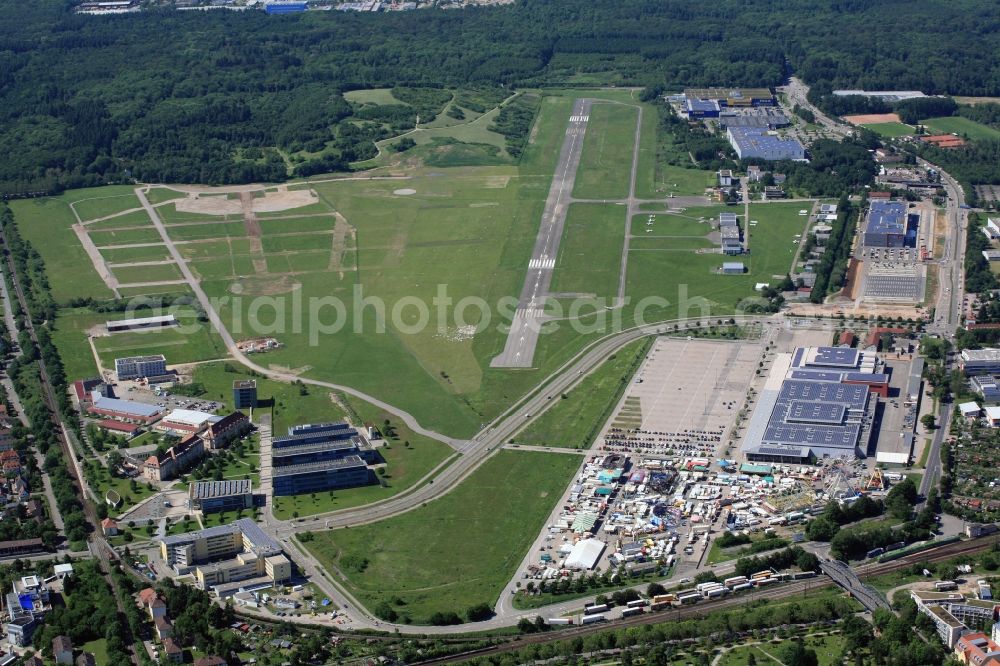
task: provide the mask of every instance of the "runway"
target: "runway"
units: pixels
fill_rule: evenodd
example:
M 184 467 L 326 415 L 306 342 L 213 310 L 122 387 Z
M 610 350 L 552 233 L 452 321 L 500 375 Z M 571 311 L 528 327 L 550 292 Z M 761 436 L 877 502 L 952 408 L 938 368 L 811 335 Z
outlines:
M 587 124 L 592 103 L 591 99 L 577 99 L 574 105 L 549 193 L 544 206 L 541 222 L 526 278 L 510 328 L 503 352 L 492 360 L 491 367 L 506 368 L 531 368 L 540 329 L 543 322 L 545 300 L 548 295 L 566 217 L 582 152 Z

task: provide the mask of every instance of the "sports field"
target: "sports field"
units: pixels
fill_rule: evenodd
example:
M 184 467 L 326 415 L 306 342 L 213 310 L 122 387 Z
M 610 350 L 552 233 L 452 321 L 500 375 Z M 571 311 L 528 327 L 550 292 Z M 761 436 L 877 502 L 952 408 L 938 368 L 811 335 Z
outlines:
M 451 492 L 436 500 L 402 515 L 368 525 L 315 534 L 313 540 L 304 544 L 327 570 L 343 572 L 347 588 L 371 611 L 384 614 L 384 603 L 415 624 L 426 624 L 434 612 L 457 612 L 461 617 L 470 606 L 480 603 L 493 605 L 581 462 L 577 455 L 501 450 Z
M 891 121 L 889 122 L 862 124 L 861 126 L 885 138 L 893 138 L 912 135 L 914 132 L 914 128 L 908 125 L 898 122 Z
M 1000 138 L 1000 131 L 988 126 L 960 116 L 933 118 L 920 121 L 927 127 L 929 132 L 935 134 L 957 134 L 972 140 L 987 140 Z

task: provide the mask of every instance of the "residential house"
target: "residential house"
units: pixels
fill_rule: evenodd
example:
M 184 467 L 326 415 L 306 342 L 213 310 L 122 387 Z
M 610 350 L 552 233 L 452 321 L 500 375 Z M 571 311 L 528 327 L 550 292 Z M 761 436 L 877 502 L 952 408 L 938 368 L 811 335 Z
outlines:
M 73 647 L 72 642 L 68 636 L 61 635 L 55 637 L 52 641 L 53 658 L 57 664 L 65 664 L 72 666 L 74 662 L 73 657 Z
M 119 534 L 119 529 L 117 524 L 114 520 L 109 517 L 102 520 L 101 525 L 104 536 L 115 536 Z

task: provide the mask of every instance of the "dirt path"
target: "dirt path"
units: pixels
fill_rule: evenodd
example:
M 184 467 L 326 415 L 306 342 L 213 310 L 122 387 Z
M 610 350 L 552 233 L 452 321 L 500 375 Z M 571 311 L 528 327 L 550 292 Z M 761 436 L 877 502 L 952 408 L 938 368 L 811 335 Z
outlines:
M 250 243 L 250 252 L 255 273 L 259 275 L 267 274 L 267 264 L 264 256 L 261 238 L 262 230 L 259 222 L 253 210 L 253 193 L 249 191 L 240 191 L 240 198 L 245 230 Z
M 330 260 L 328 266 L 328 271 L 338 271 L 339 277 L 343 278 L 344 274 L 344 261 L 347 251 L 346 243 L 348 236 L 355 239 L 355 230 L 340 213 L 334 213 L 336 222 L 333 232 Z M 356 265 L 354 270 L 357 270 Z
M 95 244 L 94 244 L 82 223 L 77 223 L 72 227 L 81 245 L 87 254 L 97 272 L 106 285 L 114 294 L 115 298 L 122 298 L 118 289 L 119 283 Z

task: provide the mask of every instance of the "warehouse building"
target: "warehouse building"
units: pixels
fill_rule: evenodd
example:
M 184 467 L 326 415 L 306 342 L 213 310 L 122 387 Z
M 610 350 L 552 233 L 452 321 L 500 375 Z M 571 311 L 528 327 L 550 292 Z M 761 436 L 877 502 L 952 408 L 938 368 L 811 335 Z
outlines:
M 88 414 L 109 419 L 139 424 L 148 424 L 157 420 L 162 411 L 158 406 L 132 401 L 106 397 L 100 391 L 92 391 L 90 402 L 86 409 Z
M 115 359 L 115 367 L 117 378 L 121 381 L 149 377 L 161 376 L 166 374 L 166 364 L 164 355 L 153 355 L 149 356 L 143 356 L 120 358 Z
M 743 262 L 724 262 L 722 268 L 722 273 L 729 275 L 741 275 L 745 273 L 746 269 Z
M 792 354 L 779 354 L 775 360 L 749 425 L 742 447 L 747 460 L 761 462 L 807 463 L 826 458 L 853 459 L 866 453 L 877 402 L 869 397 L 871 393 L 888 395 L 888 375 L 877 371 L 877 359 L 856 349 L 841 347 L 797 348 Z
M 906 247 L 915 247 L 919 215 L 907 213 L 907 206 L 906 202 L 888 201 L 874 201 L 870 204 L 863 236 L 863 244 L 867 247 L 899 248 Z
M 719 114 L 719 128 L 724 129 L 731 127 L 743 127 L 767 129 L 772 130 L 788 126 L 792 123 L 787 116 L 779 110 L 765 107 L 739 112 L 727 111 Z
M 774 106 L 775 102 L 774 96 L 769 88 L 746 88 L 710 87 L 708 88 L 695 88 L 685 89 L 683 94 L 686 99 L 708 100 L 717 102 L 720 107 L 735 108 L 743 107 Z
M 225 480 L 221 481 L 200 481 L 192 483 L 189 489 L 189 495 L 188 504 L 191 509 L 205 513 L 214 513 L 230 511 L 237 511 L 253 508 L 252 482 L 248 480 Z
M 106 322 L 106 327 L 109 333 L 126 331 L 168 327 L 175 326 L 179 324 L 174 315 L 164 315 L 141 318 L 136 318 Z
M 786 139 L 770 134 L 765 128 L 745 127 L 734 127 L 730 126 L 727 130 L 727 138 L 740 159 L 759 159 L 771 161 L 786 160 L 805 161 L 805 151 L 801 143 L 796 139 Z
M 373 473 L 359 455 L 348 455 L 342 458 L 329 459 L 318 462 L 304 463 L 272 468 L 273 493 L 277 496 L 286 496 L 367 485 L 374 482 L 375 478 Z
M 689 119 L 719 118 L 720 114 L 720 106 L 718 102 L 714 100 L 706 100 L 694 98 L 686 98 L 684 108 Z
M 274 2 L 265 4 L 265 11 L 267 15 L 299 13 L 306 11 L 308 7 L 307 3 L 303 2 Z
M 235 409 L 250 409 L 256 407 L 257 403 L 257 385 L 255 380 L 238 380 L 233 382 L 233 400 Z

